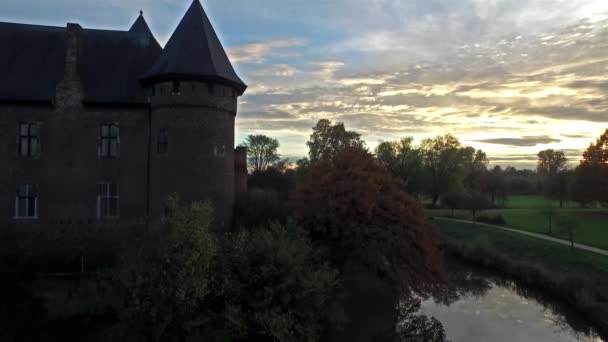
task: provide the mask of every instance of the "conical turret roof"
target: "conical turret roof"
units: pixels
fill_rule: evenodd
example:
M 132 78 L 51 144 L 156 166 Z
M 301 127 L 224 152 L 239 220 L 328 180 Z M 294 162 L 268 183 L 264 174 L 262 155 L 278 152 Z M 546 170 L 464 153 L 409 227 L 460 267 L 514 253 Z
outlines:
M 130 33 L 139 34 L 147 36 L 153 37 L 153 35 L 144 17 L 143 16 L 143 11 L 140 11 L 140 15 L 139 16 L 131 27 L 129 31 Z
M 152 68 L 145 75 L 142 80 L 146 83 L 173 80 L 189 80 L 212 81 L 223 83 L 235 87 L 241 95 L 247 87 L 236 73 L 214 29 L 199 0 L 194 0 L 190 7 L 166 45 L 162 53 Z

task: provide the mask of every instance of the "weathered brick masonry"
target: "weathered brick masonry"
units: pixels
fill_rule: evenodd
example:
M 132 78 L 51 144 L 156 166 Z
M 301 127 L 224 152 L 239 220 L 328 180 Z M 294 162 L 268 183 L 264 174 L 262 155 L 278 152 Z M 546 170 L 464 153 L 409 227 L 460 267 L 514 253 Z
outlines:
M 246 190 L 246 151 L 234 148 L 234 131 L 238 97 L 245 91 L 246 86 L 235 73 L 199 1 L 195 0 L 164 49 L 160 48 L 141 15 L 129 31 L 109 31 L 84 29 L 76 24 L 68 24 L 66 28 L 0 23 L 0 104 L 0 253 L 45 258 L 104 258 L 112 255 L 134 233 L 143 232 L 146 225 L 157 223 L 165 213 L 168 195 L 178 194 L 184 202 L 211 200 L 215 207 L 216 226 L 227 227 L 231 224 L 235 197 Z M 24 144 L 36 146 L 24 151 Z M 32 126 L 25 137 L 23 131 Z

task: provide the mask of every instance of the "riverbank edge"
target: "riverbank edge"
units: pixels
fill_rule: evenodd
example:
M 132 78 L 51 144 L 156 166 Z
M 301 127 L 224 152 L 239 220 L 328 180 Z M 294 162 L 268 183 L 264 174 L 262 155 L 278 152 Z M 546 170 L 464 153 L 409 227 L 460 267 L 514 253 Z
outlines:
M 464 261 L 496 271 L 514 279 L 525 285 L 545 292 L 549 295 L 563 301 L 577 311 L 590 323 L 595 327 L 598 333 L 604 340 L 608 340 L 608 293 L 599 293 L 594 287 L 589 285 L 590 281 L 581 277 L 568 276 L 545 270 L 530 262 L 516 259 L 509 255 L 479 246 L 471 246 L 466 244 L 443 240 L 440 245 L 446 256 L 459 258 Z

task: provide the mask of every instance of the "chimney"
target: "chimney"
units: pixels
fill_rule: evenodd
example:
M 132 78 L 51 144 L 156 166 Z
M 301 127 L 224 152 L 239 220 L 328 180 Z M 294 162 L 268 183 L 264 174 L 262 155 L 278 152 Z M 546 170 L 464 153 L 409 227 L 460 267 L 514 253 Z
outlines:
M 82 38 L 82 27 L 78 24 L 68 22 L 66 32 L 66 43 L 64 77 L 57 86 L 56 93 L 56 106 L 62 109 L 75 107 L 78 108 L 82 106 L 83 94 L 82 84 L 79 73 L 79 59 L 81 54 Z

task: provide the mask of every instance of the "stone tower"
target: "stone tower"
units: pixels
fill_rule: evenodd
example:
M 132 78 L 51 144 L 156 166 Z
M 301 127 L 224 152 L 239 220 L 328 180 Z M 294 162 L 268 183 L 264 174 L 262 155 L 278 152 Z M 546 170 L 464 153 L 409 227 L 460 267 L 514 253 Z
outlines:
M 215 208 L 215 221 L 218 228 L 227 227 L 231 224 L 235 198 L 235 167 L 234 132 L 238 97 L 244 93 L 246 86 L 234 70 L 199 0 L 194 0 L 154 65 L 140 80 L 150 93 L 150 107 L 149 114 L 150 150 L 148 211 L 152 222 L 160 220 L 165 213 L 167 197 L 176 192 L 184 202 L 211 200 Z

